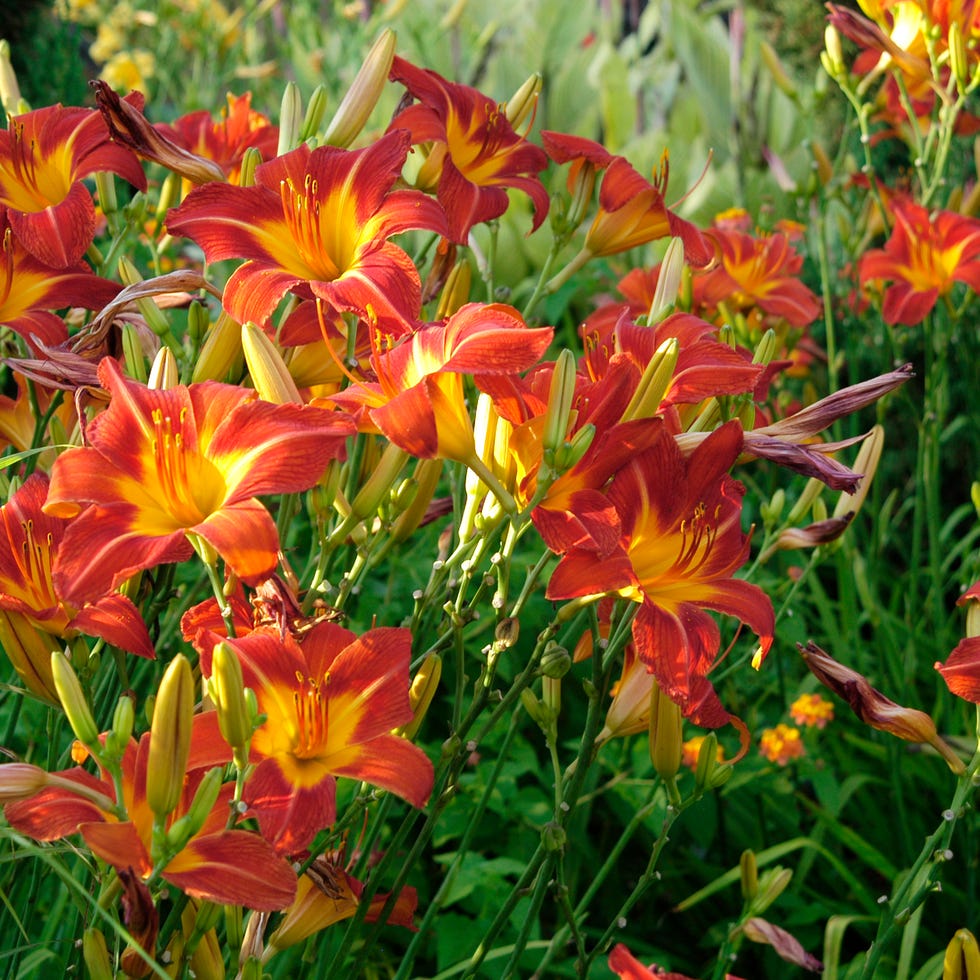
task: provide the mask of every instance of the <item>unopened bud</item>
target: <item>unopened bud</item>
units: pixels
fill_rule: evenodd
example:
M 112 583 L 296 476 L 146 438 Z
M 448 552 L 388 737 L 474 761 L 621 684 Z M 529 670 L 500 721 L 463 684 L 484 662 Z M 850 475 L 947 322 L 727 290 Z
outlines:
M 67 657 L 58 650 L 51 654 L 51 670 L 55 687 L 64 712 L 75 735 L 88 748 L 97 744 L 99 732 L 78 678 Z
M 846 70 L 844 65 L 842 44 L 840 36 L 836 28 L 829 23 L 825 28 L 824 37 L 825 50 L 821 54 L 821 62 L 830 77 L 836 80 L 845 74 Z
M 345 95 L 327 129 L 324 140 L 327 144 L 340 147 L 348 147 L 365 126 L 375 107 L 387 82 L 394 58 L 396 39 L 395 33 L 386 27 L 368 53 L 351 86 Z
M 943 961 L 942 980 L 980 980 L 980 952 L 976 938 L 968 929 L 960 929 L 955 934 L 946 949 Z
M 173 351 L 167 346 L 161 347 L 153 361 L 147 381 L 147 387 L 151 389 L 160 390 L 172 389 L 179 384 L 179 370 Z
M 124 694 L 118 700 L 114 714 L 112 727 L 105 737 L 105 750 L 115 758 L 121 758 L 131 739 L 135 721 L 135 710 L 132 696 Z
M 569 417 L 574 401 L 577 375 L 574 354 L 566 347 L 560 353 L 554 365 L 549 392 L 548 403 L 545 415 L 542 443 L 544 451 L 553 453 L 564 444 L 565 436 L 569 426 Z
M 219 726 L 222 736 L 237 755 L 245 750 L 252 735 L 252 723 L 246 702 L 241 663 L 233 648 L 225 640 L 216 644 L 212 652 L 211 676 L 208 681 L 208 691 L 217 711 Z
M 166 337 L 171 334 L 170 324 L 164 314 L 150 295 L 138 295 L 135 300 L 137 307 L 150 329 L 159 337 Z M 141 274 L 128 257 L 124 256 L 119 259 L 118 268 L 119 277 L 126 286 L 132 286 L 143 281 Z
M 760 54 L 776 85 L 783 93 L 793 100 L 797 100 L 797 90 L 795 85 L 788 75 L 778 55 L 769 43 L 763 40 L 759 45 Z
M 753 901 L 759 890 L 758 870 L 756 856 L 752 850 L 747 849 L 740 855 L 740 871 L 741 893 L 744 900 Z
M 679 354 L 679 346 L 676 338 L 669 338 L 660 345 L 645 369 L 635 392 L 623 414 L 622 421 L 653 417 L 658 411 L 673 377 Z
M 185 814 L 175 821 L 168 830 L 166 838 L 167 849 L 172 853 L 176 853 L 183 849 L 187 843 L 202 827 L 214 808 L 220 792 L 223 781 L 224 766 L 215 766 L 208 771 L 198 785 L 192 801 Z
M 274 343 L 261 328 L 251 322 L 245 322 L 241 328 L 241 343 L 246 363 L 256 391 L 263 400 L 277 404 L 304 404 L 281 354 Z
M 565 218 L 565 233 L 570 234 L 576 230 L 583 222 L 591 209 L 593 197 L 597 176 L 597 167 L 589 161 L 582 161 L 575 175 L 574 182 L 571 189 L 572 195 Z
M 543 84 L 543 76 L 539 73 L 534 73 L 527 79 L 507 102 L 505 108 L 506 117 L 516 131 L 528 117 L 533 116 Z
M 438 688 L 441 676 L 442 660 L 438 654 L 430 653 L 426 657 L 412 681 L 409 692 L 409 701 L 413 714 L 412 722 L 396 732 L 409 740 L 413 739 L 422 723 Z
M 314 137 L 319 130 L 327 105 L 327 94 L 324 85 L 320 84 L 316 87 L 309 100 L 299 136 L 299 142 L 304 142 Z
M 777 355 L 779 351 L 779 342 L 775 331 L 770 327 L 761 336 L 752 359 L 752 363 L 766 365 L 770 364 Z
M 673 310 L 676 304 L 685 266 L 684 243 L 679 237 L 672 237 L 668 245 L 661 264 L 653 299 L 648 313 L 647 322 L 650 326 L 657 324 Z
M 853 467 L 854 471 L 862 477 L 855 493 L 849 494 L 845 492 L 841 493 L 832 515 L 835 518 L 840 518 L 847 514 L 855 515 L 861 508 L 868 494 L 882 453 L 884 441 L 884 428 L 880 425 L 875 425 L 871 430 L 862 443 Z
M 211 380 L 225 381 L 233 373 L 233 369 L 239 369 L 242 362 L 242 354 L 241 329 L 238 323 L 222 311 L 207 333 L 203 346 L 197 358 L 192 374 L 192 382 Z
M 960 21 L 953 19 L 950 24 L 948 38 L 949 61 L 951 74 L 955 81 L 958 93 L 962 98 L 965 94 L 970 82 L 970 69 L 965 41 Z
M 703 739 L 699 748 L 695 772 L 695 790 L 697 794 L 703 792 L 705 788 L 710 786 L 711 777 L 718 764 L 718 740 L 714 732 L 710 732 Z
M 752 912 L 757 915 L 762 914 L 782 893 L 788 886 L 792 878 L 793 873 L 791 869 L 778 867 L 766 870 L 759 878 L 757 895 L 752 899 Z
M 469 263 L 465 258 L 455 264 L 450 272 L 442 289 L 435 317 L 436 321 L 448 318 L 468 302 L 472 281 L 472 270 Z
M 84 930 L 82 940 L 82 952 L 87 976 L 94 980 L 113 980 L 115 975 L 109 955 L 105 938 L 102 932 L 93 926 Z
M 558 449 L 555 455 L 554 467 L 557 472 L 564 473 L 573 467 L 580 461 L 591 446 L 596 433 L 596 427 L 592 424 L 587 424 L 578 429 L 571 439 Z
M 409 504 L 402 509 L 392 528 L 391 537 L 397 542 L 405 540 L 420 526 L 432 501 L 442 474 L 444 461 L 440 458 L 418 459 L 412 478 L 415 491 Z
M 544 677 L 554 679 L 559 679 L 565 676 L 571 668 L 572 660 L 568 650 L 553 641 L 549 641 L 546 645 L 541 658 L 539 670 Z
M 26 112 L 26 108 L 22 106 L 22 99 L 17 79 L 12 64 L 10 56 L 10 46 L 8 40 L 0 40 L 0 104 L 8 117 Z
M 257 167 L 262 163 L 261 151 L 255 146 L 246 148 L 243 154 L 239 169 L 238 185 L 242 187 L 249 187 L 255 185 L 255 175 Z
M 363 521 L 375 514 L 381 502 L 389 493 L 399 476 L 409 455 L 393 443 L 389 443 L 385 448 L 380 459 L 358 492 L 351 505 L 352 514 Z
M 279 125 L 279 137 L 276 155 L 280 156 L 296 148 L 300 143 L 299 137 L 303 121 L 302 101 L 298 87 L 295 82 L 289 81 L 285 86 L 281 103 Z
M 654 681 L 650 696 L 649 745 L 650 756 L 656 772 L 663 780 L 673 780 L 680 768 L 683 753 L 682 742 L 682 715 L 680 706 L 675 702 Z
M 179 803 L 189 757 L 194 698 L 194 682 L 189 662 L 183 654 L 177 654 L 168 666 L 160 683 L 153 711 L 148 755 L 146 795 L 147 803 L 156 816 L 161 818 L 172 812 Z

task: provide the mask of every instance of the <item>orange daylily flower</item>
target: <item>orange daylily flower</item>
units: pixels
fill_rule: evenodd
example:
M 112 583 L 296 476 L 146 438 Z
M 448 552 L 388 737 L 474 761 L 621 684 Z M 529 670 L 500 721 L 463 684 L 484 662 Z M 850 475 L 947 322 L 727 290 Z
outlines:
M 146 189 L 146 179 L 138 159 L 126 148 L 113 143 L 99 113 L 95 110 L 73 107 L 63 107 L 59 104 L 12 117 L 6 130 L 0 130 L 0 204 L 8 209 L 10 225 L 16 237 L 30 254 L 47 266 L 62 269 L 77 265 L 92 241 L 96 228 L 96 214 L 92 196 L 81 180 L 95 173 L 108 171 L 119 175 L 141 190 Z
M 512 375 L 531 367 L 543 355 L 553 336 L 552 327 L 529 329 L 517 311 L 506 305 L 470 303 L 462 307 L 443 324 L 427 324 L 398 342 L 389 350 L 376 350 L 370 359 L 378 382 L 358 382 L 328 399 L 348 411 L 365 410 L 371 424 L 395 444 L 418 458 L 444 457 L 466 462 L 473 457 L 474 443 L 472 424 L 465 400 L 462 377 L 467 374 L 479 376 Z
M 935 305 L 939 297 L 949 293 L 955 282 L 962 282 L 975 291 L 980 291 L 980 220 L 948 211 L 931 212 L 907 198 L 896 197 L 890 205 L 896 224 L 883 250 L 870 250 L 861 259 L 859 271 L 862 284 L 880 280 L 894 280 L 884 294 L 883 315 L 886 323 L 913 325 L 922 321 Z
M 646 967 L 630 953 L 629 949 L 624 944 L 618 943 L 609 954 L 608 963 L 610 970 L 623 980 L 693 980 L 685 975 L 675 972 L 666 972 L 654 967 Z M 725 974 L 725 980 L 740 980 L 731 974 Z
M 977 627 L 970 628 L 970 618 L 968 618 L 968 635 L 952 651 L 944 664 L 938 662 L 934 665 L 953 694 L 975 704 L 980 704 L 980 635 L 970 635 Z M 956 604 L 963 605 L 980 602 L 980 580 L 971 586 L 960 598 Z M 971 612 L 969 616 L 974 617 L 976 612 Z
M 547 166 L 547 154 L 515 132 L 502 107 L 472 87 L 448 81 L 429 69 L 421 69 L 396 56 L 389 77 L 402 84 L 419 103 L 408 106 L 395 116 L 388 130 L 405 129 L 411 131 L 413 144 L 424 144 L 428 153 L 414 181 L 419 189 L 436 193 L 448 216 L 450 239 L 464 245 L 473 226 L 503 215 L 509 204 L 506 188 L 522 189 L 531 199 L 534 211 L 532 231 L 538 228 L 549 210 L 549 194 L 536 174 Z
M 409 331 L 422 305 L 419 273 L 407 254 L 387 239 L 412 228 L 446 233 L 446 219 L 438 204 L 415 190 L 391 190 L 400 175 L 411 144 L 407 131 L 391 132 L 364 150 L 351 151 L 325 146 L 312 150 L 305 144 L 256 168 L 256 185 L 242 188 L 214 182 L 195 189 L 167 219 L 168 232 L 196 240 L 210 262 L 239 258 L 245 260 L 226 282 L 223 301 L 227 313 L 240 322 L 252 321 L 264 326 L 285 294 L 290 291 L 301 298 L 318 300 L 331 310 L 352 312 L 376 324 L 384 331 L 399 334 Z
M 143 619 L 130 599 L 117 593 L 93 593 L 91 604 L 74 600 L 54 582 L 60 549 L 70 521 L 46 515 L 42 510 L 48 487 L 48 477 L 35 472 L 0 510 L 0 643 L 24 682 L 35 694 L 57 703 L 50 664 L 50 653 L 64 641 L 80 633 L 100 637 L 115 646 L 148 658 L 156 656 Z
M 228 640 L 216 633 L 200 631 L 195 641 L 205 676 L 210 676 L 214 645 L 224 639 L 240 658 L 244 684 L 253 690 L 266 721 L 255 731 L 250 744 L 250 760 L 257 765 L 246 785 L 244 797 L 257 817 L 263 833 L 281 854 L 295 854 L 307 846 L 318 832 L 335 822 L 336 776 L 346 776 L 392 791 L 418 808 L 426 804 L 433 785 L 433 767 L 422 749 L 390 732 L 413 719 L 408 693 L 411 638 L 407 629 L 376 628 L 359 636 L 328 621 L 314 626 L 299 644 L 290 633 L 283 634 L 275 627 L 260 627 L 243 637 Z
M 88 446 L 68 450 L 55 461 L 45 512 L 62 518 L 79 515 L 66 532 L 55 573 L 55 584 L 75 595 L 81 581 L 87 586 L 81 597 L 108 591 L 139 570 L 188 559 L 194 553 L 188 534 L 206 541 L 244 582 L 254 583 L 268 576 L 276 566 L 279 540 L 273 519 L 256 497 L 267 494 L 300 492 L 313 486 L 329 461 L 343 453 L 345 439 L 355 428 L 347 416 L 300 405 L 278 405 L 258 400 L 255 392 L 213 381 L 153 391 L 124 377 L 117 363 L 108 357 L 99 364 L 99 380 L 112 396 L 109 407 L 87 427 Z
M 585 160 L 598 170 L 605 170 L 599 192 L 599 207 L 585 238 L 581 253 L 587 257 L 613 255 L 668 236 L 680 237 L 684 244 L 685 257 L 694 265 L 704 265 L 711 257 L 711 252 L 701 233 L 693 224 L 680 218 L 667 208 L 664 198 L 669 171 L 665 155 L 660 171 L 653 183 L 641 176 L 625 158 L 611 154 L 599 144 L 586 139 L 555 132 L 542 132 L 542 139 L 549 156 L 557 163 L 573 162 L 573 168 L 569 176 L 569 187 L 573 190 L 578 161 Z
M 33 338 L 45 345 L 55 345 L 67 340 L 68 332 L 64 321 L 50 310 L 73 306 L 100 309 L 116 296 L 120 287 L 108 280 L 97 276 L 83 264 L 74 263 L 56 269 L 37 258 L 12 230 L 17 215 L 9 209 L 0 207 L 0 326 L 6 326 L 22 337 L 37 351 L 37 345 Z
M 552 574 L 546 596 L 555 599 L 615 594 L 642 604 L 632 628 L 639 658 L 651 670 L 659 686 L 696 724 L 713 729 L 731 721 L 740 725 L 721 705 L 707 677 L 719 651 L 721 632 L 706 609 L 732 616 L 749 625 L 759 637 L 763 657 L 772 643 L 775 616 L 769 599 L 759 587 L 732 576 L 748 557 L 749 539 L 740 528 L 742 486 L 726 474 L 742 449 L 742 432 L 735 421 L 716 430 L 686 459 L 668 433 L 616 473 L 607 493 L 619 519 L 619 542 L 606 552 L 583 546 L 567 551 Z
M 155 128 L 182 148 L 203 158 L 215 161 L 221 168 L 230 184 L 238 185 L 242 159 L 246 150 L 254 146 L 265 161 L 277 156 L 279 130 L 265 115 L 251 108 L 251 93 L 247 92 L 241 96 L 227 95 L 227 106 L 222 110 L 220 118 L 216 122 L 208 110 L 199 110 L 180 117 L 171 124 L 159 123 Z
M 3 811 L 11 826 L 38 841 L 54 841 L 80 832 L 87 846 L 100 858 L 121 871 L 131 870 L 144 880 L 154 872 L 154 816 L 146 796 L 150 735 L 146 732 L 138 742 L 131 739 L 122 757 L 122 794 L 119 798 L 111 775 L 103 771 L 100 778 L 79 767 L 52 774 L 50 784 L 28 800 L 8 804 Z M 254 832 L 226 828 L 234 785 L 222 786 L 217 800 L 197 831 L 160 871 L 163 878 L 193 898 L 263 910 L 283 909 L 293 901 L 297 882 L 291 866 Z M 230 752 L 220 737 L 213 712 L 195 716 L 188 769 L 179 804 L 166 821 L 168 828 L 187 813 L 198 787 L 209 767 L 230 761 Z M 0 784 L 4 767 L 0 766 Z

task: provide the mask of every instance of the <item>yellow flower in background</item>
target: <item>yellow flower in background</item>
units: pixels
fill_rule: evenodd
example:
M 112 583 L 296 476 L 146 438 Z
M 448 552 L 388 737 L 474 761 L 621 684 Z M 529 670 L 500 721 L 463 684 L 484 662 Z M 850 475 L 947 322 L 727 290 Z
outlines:
M 824 699 L 819 694 L 803 694 L 790 705 L 789 713 L 794 723 L 799 726 L 823 729 L 834 717 L 834 707 L 832 703 Z
M 145 88 L 147 80 L 155 75 L 156 59 L 152 52 L 142 49 L 135 49 L 131 51 L 121 51 L 111 57 L 102 68 L 101 77 L 109 86 L 123 91 L 138 90 Z
M 802 757 L 804 750 L 799 729 L 782 723 L 773 728 L 765 729 L 760 738 L 760 752 L 768 760 L 780 766 L 786 766 L 790 761 Z
M 702 745 L 708 735 L 699 735 L 687 740 L 682 744 L 682 765 L 692 770 L 696 769 Z M 722 746 L 718 744 L 716 752 L 716 760 L 719 764 L 724 761 L 724 750 Z

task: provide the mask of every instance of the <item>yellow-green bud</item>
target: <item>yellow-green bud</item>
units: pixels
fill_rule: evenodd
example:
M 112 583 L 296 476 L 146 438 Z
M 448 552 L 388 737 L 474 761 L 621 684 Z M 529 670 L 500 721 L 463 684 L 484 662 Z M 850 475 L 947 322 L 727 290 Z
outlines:
M 821 54 L 821 62 L 828 75 L 835 80 L 841 77 L 845 72 L 842 43 L 838 32 L 833 25 L 829 24 L 825 27 L 824 37 L 825 49 Z
M 952 20 L 950 24 L 948 38 L 948 45 L 950 68 L 951 73 L 955 81 L 958 93 L 962 98 L 965 94 L 970 82 L 970 71 L 965 41 L 960 21 Z
M 767 41 L 760 41 L 759 48 L 762 59 L 769 71 L 777 87 L 791 99 L 796 100 L 798 96 L 797 90 L 795 85 L 788 75 L 777 53 Z
M 792 869 L 777 867 L 766 870 L 759 878 L 757 894 L 752 898 L 752 913 L 759 916 L 770 907 L 788 886 L 792 878 Z
M 53 682 L 63 709 L 75 736 L 85 745 L 90 747 L 97 744 L 99 732 L 78 678 L 67 657 L 61 651 L 53 651 L 50 660 Z
M 243 154 L 239 170 L 239 186 L 244 187 L 249 187 L 255 185 L 255 173 L 257 168 L 262 162 L 261 151 L 256 147 L 248 147 Z
M 542 443 L 545 452 L 556 452 L 564 443 L 569 424 L 569 417 L 574 401 L 577 375 L 574 354 L 567 348 L 563 348 L 557 359 L 553 369 L 543 430 Z
M 409 692 L 409 701 L 413 714 L 412 721 L 394 732 L 410 740 L 413 739 L 422 723 L 438 688 L 441 677 L 442 659 L 437 653 L 431 653 L 426 656 L 412 681 Z
M 194 699 L 194 683 L 190 665 L 184 654 L 177 654 L 167 667 L 158 689 L 151 726 L 147 768 L 146 800 L 156 817 L 163 818 L 174 810 L 179 802 L 189 758 Z
M 660 345 L 645 369 L 635 392 L 623 414 L 622 421 L 653 417 L 656 414 L 672 380 L 679 354 L 679 346 L 676 338 L 669 338 Z
M 740 859 L 740 871 L 741 891 L 743 898 L 747 901 L 752 901 L 758 893 L 759 887 L 758 870 L 756 857 L 753 851 L 748 849 L 742 852 Z
M 855 514 L 860 510 L 869 492 L 882 453 L 884 441 L 884 429 L 880 424 L 873 427 L 863 441 L 853 466 L 854 472 L 861 474 L 862 478 L 854 495 L 841 492 L 832 516 L 839 519 L 848 513 Z
M 325 86 L 321 84 L 316 87 L 310 98 L 299 137 L 299 141 L 303 142 L 315 136 L 318 131 L 327 107 L 327 96 Z
M 222 381 L 228 378 L 234 368 L 242 363 L 241 329 L 238 323 L 222 311 L 208 332 L 192 373 L 192 381 L 217 380 Z
M 546 645 L 541 658 L 539 670 L 544 677 L 554 679 L 560 679 L 566 675 L 570 669 L 572 661 L 568 650 L 553 641 L 549 641 Z
M 0 40 L 0 103 L 6 115 L 17 115 L 27 111 L 22 99 L 17 79 L 10 59 L 10 46 L 8 40 Z
M 714 732 L 710 732 L 703 739 L 699 748 L 698 757 L 695 772 L 695 790 L 698 795 L 711 786 L 711 781 L 715 770 L 718 766 L 718 740 Z
M 351 86 L 345 95 L 326 131 L 325 142 L 330 145 L 348 148 L 367 123 L 387 82 L 394 57 L 397 36 L 392 30 L 385 28 L 368 53 Z
M 539 73 L 534 73 L 525 81 L 508 101 L 505 106 L 506 117 L 515 131 L 534 112 L 543 84 L 543 76 Z
M 418 528 L 431 502 L 440 480 L 443 468 L 443 460 L 436 458 L 431 459 L 421 459 L 417 462 L 412 479 L 415 491 L 409 504 L 405 506 L 392 527 L 391 536 L 395 542 L 405 540 Z
M 654 682 L 651 689 L 649 730 L 649 750 L 651 760 L 658 775 L 666 781 L 672 781 L 676 776 L 680 768 L 682 756 L 682 716 L 680 707 L 664 693 L 658 684 Z
M 202 827 L 214 808 L 222 786 L 224 770 L 222 766 L 216 766 L 207 772 L 198 786 L 193 799 L 186 813 L 172 824 L 166 835 L 167 849 L 172 853 L 180 852 L 188 842 Z
M 590 423 L 579 428 L 570 440 L 561 446 L 555 454 L 554 468 L 557 472 L 562 473 L 566 472 L 577 464 L 589 449 L 595 436 L 596 426 Z
M 112 726 L 105 739 L 106 751 L 117 758 L 121 758 L 131 738 L 135 721 L 135 711 L 133 698 L 128 695 L 124 694 L 118 700 L 114 714 Z
M 296 148 L 300 144 L 299 136 L 302 128 L 303 118 L 302 102 L 298 87 L 294 82 L 290 81 L 286 84 L 281 101 L 277 155 L 282 155 Z
M 274 343 L 262 329 L 252 322 L 245 322 L 241 328 L 241 344 L 247 366 L 255 389 L 263 400 L 277 404 L 304 404 L 281 354 Z
M 468 301 L 472 282 L 472 270 L 470 264 L 465 258 L 456 263 L 450 272 L 442 289 L 435 317 L 437 321 L 447 318 L 456 312 Z
M 102 932 L 93 926 L 83 931 L 82 944 L 83 958 L 86 970 L 86 975 L 93 980 L 113 980 L 114 974 L 109 955 L 105 938 Z
M 402 470 L 409 455 L 393 443 L 389 443 L 385 448 L 381 458 L 359 490 L 351 505 L 351 512 L 355 517 L 364 520 L 374 515 L 383 499 L 387 496 Z
M 173 351 L 167 346 L 161 347 L 153 361 L 147 381 L 147 387 L 156 390 L 165 390 L 175 388 L 179 383 L 179 371 Z
M 665 318 L 675 307 L 685 267 L 685 261 L 683 241 L 677 237 L 672 237 L 668 245 L 661 265 L 656 287 L 647 318 L 647 324 L 653 326 Z
M 213 648 L 211 675 L 208 681 L 208 692 L 215 705 L 218 715 L 219 728 L 225 741 L 238 753 L 245 749 L 253 733 L 251 720 L 246 703 L 241 663 L 233 648 L 222 640 Z

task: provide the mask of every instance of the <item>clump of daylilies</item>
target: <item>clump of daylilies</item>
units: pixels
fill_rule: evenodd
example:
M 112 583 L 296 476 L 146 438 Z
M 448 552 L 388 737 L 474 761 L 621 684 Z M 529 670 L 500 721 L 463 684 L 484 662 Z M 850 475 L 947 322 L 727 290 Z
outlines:
M 728 654 L 760 667 L 773 644 L 776 620 L 769 596 L 742 576 L 753 550 L 738 471 L 766 460 L 816 481 L 787 520 L 770 508 L 763 551 L 826 546 L 842 535 L 863 501 L 882 446 L 878 427 L 858 451 L 821 433 L 904 383 L 908 367 L 856 383 L 807 404 L 790 404 L 783 377 L 806 370 L 818 350 L 808 330 L 823 306 L 801 279 L 800 226 L 784 222 L 762 231 L 749 214 L 732 210 L 702 229 L 668 207 L 667 157 L 651 180 L 595 141 L 555 131 L 529 138 L 540 78 L 503 104 L 396 56 L 393 34 L 381 36 L 332 121 L 315 94 L 304 114 L 291 87 L 277 126 L 242 94 L 221 111 L 157 121 L 141 96 L 95 83 L 96 109 L 22 106 L 7 82 L 8 129 L 0 133 L 0 319 L 8 394 L 0 400 L 6 498 L 0 542 L 0 644 L 18 679 L 14 696 L 41 701 L 70 726 L 52 769 L 25 758 L 0 766 L 0 796 L 10 828 L 40 843 L 68 838 L 91 854 L 92 886 L 116 931 L 94 918 L 83 945 L 92 976 L 143 975 L 160 963 L 211 976 L 256 969 L 347 918 L 322 975 L 353 975 L 384 922 L 419 930 L 397 975 L 406 976 L 447 895 L 434 889 L 421 919 L 411 875 L 479 742 L 514 717 L 539 726 L 555 764 L 555 808 L 521 885 L 540 910 L 590 763 L 606 742 L 646 731 L 669 822 L 731 773 L 715 732 L 733 730 L 736 760 L 752 743 L 737 706 L 723 703 L 711 675 Z M 881 289 L 888 323 L 915 323 L 957 281 L 979 285 L 980 240 L 973 223 L 896 197 L 892 238 L 861 265 L 860 280 Z M 964 766 L 922 714 L 900 708 L 814 646 L 805 652 L 810 667 L 872 726 L 933 745 L 960 771 Z M 589 262 L 629 254 L 613 289 L 582 318 L 578 348 L 558 348 L 542 304 Z M 502 221 L 551 239 L 538 279 L 499 292 L 493 261 Z M 811 969 L 815 961 L 750 903 L 742 934 Z M 574 669 L 593 692 L 584 732 L 563 729 L 560 686 Z M 942 669 L 953 690 L 976 701 L 976 645 L 968 639 Z M 409 556 L 420 580 L 394 580 L 395 600 L 369 604 L 364 594 Z M 909 239 L 927 234 L 940 255 L 954 248 L 958 262 L 922 273 Z M 364 129 L 386 84 L 405 96 L 383 133 Z M 613 946 L 615 920 L 593 946 L 575 936 L 580 971 Z M 687 753 L 695 790 L 682 796 L 682 723 L 704 730 Z M 833 710 L 814 696 L 797 706 L 804 723 L 823 727 Z M 804 523 L 823 484 L 840 493 L 836 511 Z M 519 899 L 517 889 L 469 965 L 476 970 Z M 619 945 L 608 962 L 622 976 L 652 976 Z M 426 716 L 439 711 L 441 753 L 416 740 Z M 798 753 L 785 736 L 763 753 L 781 764 Z M 551 602 L 547 621 L 535 620 L 534 593 Z M 568 953 L 560 930 L 542 963 Z M 558 764 L 570 737 L 582 737 L 577 755 Z M 514 941 L 515 965 L 530 936 Z

